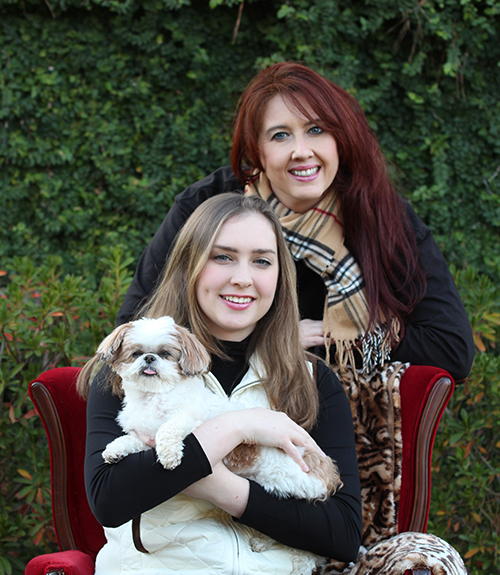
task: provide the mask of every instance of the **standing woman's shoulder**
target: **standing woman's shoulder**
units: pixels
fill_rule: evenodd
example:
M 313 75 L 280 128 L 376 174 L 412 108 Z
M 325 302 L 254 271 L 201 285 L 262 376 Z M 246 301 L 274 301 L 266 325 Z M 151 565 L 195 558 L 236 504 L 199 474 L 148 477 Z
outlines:
M 428 235 L 432 236 L 431 230 L 417 214 L 415 210 L 409 201 L 403 198 L 400 198 L 411 228 L 414 234 L 417 244 L 424 240 Z
M 230 166 L 223 166 L 202 179 L 192 184 L 176 195 L 172 209 L 179 209 L 188 217 L 196 207 L 209 198 L 222 193 L 231 192 L 244 192 L 244 188 L 234 173 Z

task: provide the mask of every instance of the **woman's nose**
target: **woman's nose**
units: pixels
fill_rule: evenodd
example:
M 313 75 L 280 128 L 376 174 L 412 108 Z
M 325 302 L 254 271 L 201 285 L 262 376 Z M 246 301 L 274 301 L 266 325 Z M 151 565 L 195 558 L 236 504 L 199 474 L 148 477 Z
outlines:
M 302 159 L 306 159 L 312 157 L 313 153 L 307 140 L 305 137 L 300 135 L 294 138 L 294 142 L 291 159 L 295 160 Z
M 231 283 L 238 286 L 242 287 L 246 287 L 250 286 L 253 282 L 251 271 L 247 265 L 241 264 L 235 269 L 231 279 Z

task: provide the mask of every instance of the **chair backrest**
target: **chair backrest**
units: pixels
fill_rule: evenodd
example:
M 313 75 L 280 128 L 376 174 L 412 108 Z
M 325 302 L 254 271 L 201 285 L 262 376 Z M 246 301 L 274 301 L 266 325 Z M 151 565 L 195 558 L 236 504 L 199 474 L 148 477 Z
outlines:
M 91 512 L 85 493 L 83 466 L 85 454 L 86 420 L 86 402 L 78 396 L 75 385 L 80 368 L 54 368 L 42 374 L 30 384 L 29 394 L 41 417 L 47 434 L 50 452 L 53 519 L 60 549 L 64 551 L 78 549 L 94 557 L 105 542 L 104 531 Z M 406 371 L 400 383 L 403 448 L 402 477 L 398 524 L 399 532 L 408 531 L 425 532 L 430 502 L 430 474 L 433 443 L 440 419 L 453 391 L 453 381 L 446 371 L 431 367 L 411 366 Z
M 94 557 L 105 542 L 103 529 L 90 510 L 85 492 L 83 467 L 85 454 L 86 424 L 86 402 L 77 394 L 75 385 L 80 368 L 53 368 L 42 374 L 30 384 L 29 394 L 41 417 L 47 434 L 50 452 L 52 504 L 53 518 L 56 533 L 61 551 L 78 549 Z

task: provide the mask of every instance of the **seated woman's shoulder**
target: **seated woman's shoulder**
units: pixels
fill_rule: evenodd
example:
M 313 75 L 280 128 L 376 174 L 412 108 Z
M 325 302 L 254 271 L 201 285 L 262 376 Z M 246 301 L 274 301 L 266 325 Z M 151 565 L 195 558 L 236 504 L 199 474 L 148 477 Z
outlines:
M 313 365 L 313 369 L 316 375 L 317 386 L 320 393 L 327 391 L 331 392 L 336 391 L 343 391 L 343 387 L 333 367 L 327 364 L 324 359 L 308 352 L 308 360 Z

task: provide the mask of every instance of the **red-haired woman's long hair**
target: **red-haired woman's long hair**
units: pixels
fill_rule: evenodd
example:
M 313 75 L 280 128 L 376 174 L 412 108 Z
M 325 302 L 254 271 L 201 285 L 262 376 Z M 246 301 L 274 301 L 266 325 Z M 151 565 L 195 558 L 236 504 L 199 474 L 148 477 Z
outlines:
M 260 159 L 258 140 L 267 104 L 274 96 L 279 95 L 302 115 L 315 122 L 320 120 L 322 129 L 332 134 L 336 141 L 339 157 L 339 168 L 333 184 L 340 197 L 347 246 L 362 269 L 370 310 L 370 328 L 381 320 L 380 312 L 387 318 L 393 316 L 400 320 L 401 330 L 400 336 L 404 335 L 404 318 L 409 315 L 424 293 L 426 285 L 425 277 L 419 263 L 415 237 L 407 217 L 405 208 L 388 175 L 385 160 L 375 137 L 358 102 L 344 90 L 307 67 L 293 62 L 283 62 L 274 65 L 257 75 L 242 95 L 236 111 L 231 159 L 233 171 L 242 182 L 246 183 L 264 169 Z M 396 335 L 390 326 L 394 344 Z

